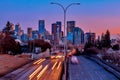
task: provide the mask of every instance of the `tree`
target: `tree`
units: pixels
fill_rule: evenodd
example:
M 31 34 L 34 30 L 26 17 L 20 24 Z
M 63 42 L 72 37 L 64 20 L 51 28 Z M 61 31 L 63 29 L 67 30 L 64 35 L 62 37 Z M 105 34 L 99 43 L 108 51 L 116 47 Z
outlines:
M 14 33 L 13 27 L 14 25 L 8 21 L 2 32 L 0 34 L 0 47 L 2 51 L 6 53 L 11 52 L 12 54 L 16 54 L 21 53 L 21 48 L 20 44 L 16 42 L 12 36 Z
M 14 34 L 13 28 L 13 24 L 12 23 L 11 24 L 9 20 L 6 24 L 6 25 L 3 30 L 3 32 L 7 34 L 7 35 Z
M 105 47 L 109 48 L 111 45 L 110 37 L 110 33 L 109 30 L 107 30 L 105 36 Z
M 16 42 L 13 37 L 9 36 L 11 35 L 6 35 L 5 38 L 1 39 L 1 44 L 2 48 L 5 53 L 8 53 L 9 51 L 12 52 L 13 55 L 21 53 L 21 48 L 19 43 L 16 43 Z
M 47 42 L 44 42 L 44 43 L 41 48 L 43 50 L 41 51 L 46 51 L 47 48 L 51 49 L 51 45 Z
M 106 47 L 107 48 L 111 47 L 110 34 L 109 30 L 107 30 L 105 36 L 102 32 L 101 39 L 101 43 L 102 47 Z
M 41 47 L 42 52 L 46 51 L 47 48 L 49 48 L 50 50 L 51 46 L 48 42 L 44 42 L 46 41 L 39 39 L 35 39 L 37 40 L 29 41 L 28 44 L 29 52 L 32 52 L 33 50 L 33 48 L 37 47 Z
M 113 45 L 112 49 L 115 50 L 119 50 L 119 44 L 114 44 L 116 45 Z
M 101 36 L 101 42 L 100 40 L 101 44 L 101 47 L 105 47 L 105 36 L 103 32 Z
M 96 43 L 96 47 L 99 49 L 102 49 L 102 44 L 101 43 L 100 36 L 98 36 L 98 39 Z

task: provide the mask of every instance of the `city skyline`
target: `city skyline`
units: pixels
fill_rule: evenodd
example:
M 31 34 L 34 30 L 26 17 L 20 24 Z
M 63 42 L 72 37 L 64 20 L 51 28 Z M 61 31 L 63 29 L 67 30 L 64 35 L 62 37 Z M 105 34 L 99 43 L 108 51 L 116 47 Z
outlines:
M 119 31 L 120 23 L 120 14 L 119 5 L 120 1 L 119 0 L 113 1 L 115 0 L 97 0 L 99 1 L 93 0 L 65 0 L 67 1 L 59 0 L 47 0 L 43 1 L 35 0 L 37 1 L 31 0 L 20 0 L 22 1 L 14 0 L 8 0 L 10 1 L 1 0 L 0 3 L 0 7 L 2 7 L 2 9 L 0 9 L 0 29 L 4 29 L 3 28 L 7 22 L 8 21 L 9 21 L 15 24 L 20 23 L 25 32 L 27 31 L 27 27 L 31 27 L 35 29 L 38 29 L 38 20 L 45 20 L 45 28 L 49 31 L 51 32 L 51 24 L 54 22 L 58 21 L 62 21 L 62 31 L 63 29 L 63 13 L 62 9 L 55 5 L 51 5 L 50 2 L 57 2 L 62 4 L 65 6 L 66 6 L 71 3 L 75 2 L 79 2 L 82 4 L 79 6 L 71 6 L 67 13 L 67 21 L 71 21 L 72 20 L 76 21 L 76 27 L 80 27 L 81 28 L 86 32 L 90 31 L 93 32 L 94 32 L 100 35 L 101 33 L 106 31 L 108 29 L 110 30 L 111 34 L 116 34 L 120 33 Z

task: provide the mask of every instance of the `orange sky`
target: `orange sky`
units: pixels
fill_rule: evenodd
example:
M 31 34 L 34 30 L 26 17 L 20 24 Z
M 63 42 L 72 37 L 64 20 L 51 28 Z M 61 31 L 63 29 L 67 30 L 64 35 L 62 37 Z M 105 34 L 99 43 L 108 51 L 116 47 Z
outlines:
M 86 32 L 90 31 L 93 32 L 97 33 L 99 36 L 102 32 L 105 33 L 107 29 L 109 30 L 111 34 L 118 34 L 119 33 L 120 35 L 120 17 L 107 17 L 103 16 L 99 17 L 100 16 L 96 17 L 81 17 L 81 21 L 78 17 L 78 20 L 76 20 L 80 22 L 77 22 L 77 26 L 79 26 Z

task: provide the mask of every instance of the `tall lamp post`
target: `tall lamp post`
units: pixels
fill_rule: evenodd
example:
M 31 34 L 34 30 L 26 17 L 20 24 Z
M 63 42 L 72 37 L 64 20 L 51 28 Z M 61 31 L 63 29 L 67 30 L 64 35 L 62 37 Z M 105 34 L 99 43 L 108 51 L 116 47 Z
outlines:
M 52 3 L 50 4 L 54 4 L 59 6 L 63 9 L 64 13 L 64 35 L 63 33 L 64 39 L 64 56 L 66 56 L 66 48 L 67 40 L 65 39 L 66 27 L 65 29 L 66 23 L 66 13 L 69 7 L 73 5 L 80 5 L 80 3 L 72 3 L 65 7 L 61 4 L 59 3 L 50 2 Z M 66 66 L 64 62 L 64 68 L 65 72 L 64 70 L 64 76 L 65 80 L 66 80 L 66 76 L 65 78 L 66 72 Z M 65 60 L 66 62 L 66 57 Z
M 63 33 L 64 39 L 64 56 L 66 52 L 66 43 L 67 45 L 65 37 L 66 30 L 65 25 L 66 27 L 66 13 L 69 7 L 73 5 L 80 5 L 80 3 L 72 3 L 70 4 L 66 7 L 65 8 L 62 4 L 58 3 L 51 2 L 51 4 L 55 4 L 59 6 L 63 9 L 64 13 L 64 35 Z

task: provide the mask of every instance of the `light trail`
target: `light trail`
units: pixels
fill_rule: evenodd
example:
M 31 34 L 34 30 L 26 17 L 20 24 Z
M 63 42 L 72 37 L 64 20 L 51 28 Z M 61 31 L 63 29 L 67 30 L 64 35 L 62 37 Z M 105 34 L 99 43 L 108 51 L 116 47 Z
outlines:
M 58 62 L 57 62 L 53 65 L 52 70 L 53 70 Z
M 39 64 L 46 60 L 47 59 L 43 59 L 36 64 Z
M 48 68 L 48 65 L 46 65 L 42 70 L 37 77 L 37 80 L 39 80 L 39 79 Z
M 58 70 L 59 68 L 61 64 L 61 63 L 60 61 L 57 67 Z
M 60 55 L 57 55 L 56 58 L 62 58 L 64 56 Z
M 42 69 L 42 65 L 36 69 L 29 77 L 29 80 L 33 80 L 31 79 Z
M 52 59 L 56 57 L 54 56 L 49 57 Z
M 42 60 L 43 59 L 40 59 L 36 61 L 32 64 L 35 64 Z

